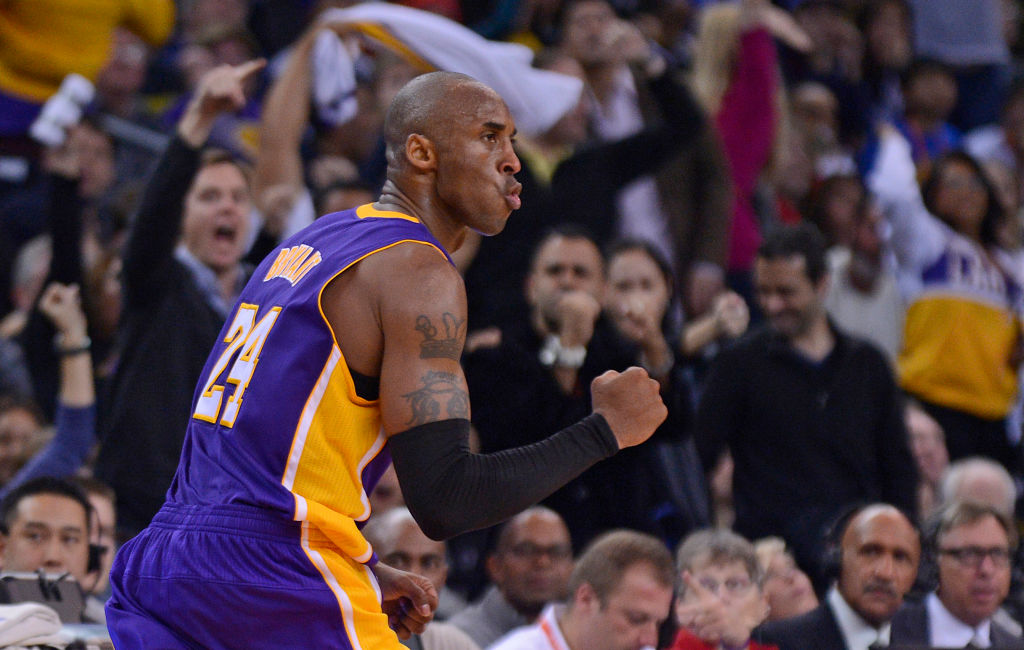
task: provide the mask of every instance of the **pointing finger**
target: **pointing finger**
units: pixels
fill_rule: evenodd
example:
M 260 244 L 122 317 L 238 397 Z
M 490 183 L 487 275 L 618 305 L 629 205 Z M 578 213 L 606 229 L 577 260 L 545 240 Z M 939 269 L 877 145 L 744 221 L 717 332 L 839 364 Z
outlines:
M 239 81 L 243 81 L 264 68 L 268 62 L 263 58 L 258 58 L 241 64 L 235 67 L 234 71 L 236 77 Z

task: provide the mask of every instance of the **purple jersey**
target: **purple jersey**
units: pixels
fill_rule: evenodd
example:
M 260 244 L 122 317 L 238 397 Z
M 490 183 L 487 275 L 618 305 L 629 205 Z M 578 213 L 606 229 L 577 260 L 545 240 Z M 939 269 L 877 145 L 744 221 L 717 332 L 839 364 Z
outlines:
M 332 279 L 368 255 L 405 241 L 431 246 L 450 261 L 442 247 L 418 220 L 405 214 L 376 210 L 369 203 L 352 210 L 326 215 L 284 243 L 259 266 L 241 295 L 207 361 L 195 395 L 179 468 L 168 494 L 168 503 L 187 505 L 249 504 L 315 527 L 348 556 L 362 563 L 371 559 L 372 551 L 356 526 L 370 515 L 368 495 L 390 461 L 380 423 L 379 401 L 358 396 L 350 372 L 335 339 L 344 339 L 345 332 L 332 332 L 320 306 L 321 293 Z

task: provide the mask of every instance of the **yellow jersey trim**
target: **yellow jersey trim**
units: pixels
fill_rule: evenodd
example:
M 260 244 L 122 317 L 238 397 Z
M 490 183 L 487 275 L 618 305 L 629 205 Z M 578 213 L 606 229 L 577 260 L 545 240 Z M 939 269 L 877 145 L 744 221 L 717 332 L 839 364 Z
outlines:
M 358 218 L 362 219 L 371 217 L 376 218 L 394 218 L 406 220 L 415 223 L 421 223 L 419 219 L 410 215 L 395 211 L 382 210 L 374 208 L 373 204 L 364 204 L 356 208 L 356 214 Z

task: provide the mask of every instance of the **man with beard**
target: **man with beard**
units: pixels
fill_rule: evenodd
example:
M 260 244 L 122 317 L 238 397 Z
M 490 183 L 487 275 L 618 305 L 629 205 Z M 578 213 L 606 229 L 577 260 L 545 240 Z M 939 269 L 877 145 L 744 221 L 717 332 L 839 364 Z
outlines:
M 852 510 L 847 516 L 841 517 L 828 536 L 832 546 L 828 551 L 833 560 L 836 581 L 819 607 L 798 617 L 766 624 L 754 632 L 754 638 L 760 642 L 777 645 L 780 650 L 867 650 L 875 645 L 888 646 L 891 622 L 916 577 L 920 554 L 920 537 L 909 519 L 896 508 L 888 504 L 876 503 Z
M 846 335 L 829 320 L 823 304 L 829 285 L 823 237 L 811 224 L 779 228 L 766 236 L 755 261 L 755 287 L 766 325 L 719 355 L 712 368 L 697 413 L 695 435 L 704 468 L 713 468 L 727 447 L 735 462 L 733 489 L 736 517 L 734 529 L 749 539 L 780 535 L 793 549 L 798 563 L 810 571 L 820 563 L 822 531 L 841 509 L 856 502 L 886 501 L 911 513 L 915 510 L 916 473 L 907 442 L 900 402 L 891 371 L 882 353 L 869 343 Z

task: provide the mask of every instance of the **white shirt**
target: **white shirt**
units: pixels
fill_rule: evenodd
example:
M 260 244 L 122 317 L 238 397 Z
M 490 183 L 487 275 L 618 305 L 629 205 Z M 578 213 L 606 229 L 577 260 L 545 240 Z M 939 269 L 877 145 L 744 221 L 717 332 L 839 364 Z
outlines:
M 848 650 L 867 650 L 871 644 L 877 643 L 888 647 L 890 638 L 890 625 L 887 621 L 880 629 L 872 626 L 851 608 L 834 585 L 829 591 L 826 597 L 827 602 L 833 613 L 841 633 L 846 643 Z
M 489 646 L 487 650 L 571 650 L 560 629 L 558 620 L 565 611 L 566 606 L 562 604 L 549 604 L 544 609 L 534 624 L 517 628 L 508 633 Z
M 485 650 L 588 650 L 584 648 L 571 648 L 565 639 L 559 626 L 558 619 L 562 617 L 566 609 L 565 604 L 549 604 L 544 609 L 535 624 L 518 628 L 510 632 L 490 646 Z M 642 650 L 656 650 L 650 647 L 646 647 Z
M 990 620 L 985 620 L 976 627 L 972 627 L 955 617 L 945 606 L 934 592 L 928 595 L 925 601 L 929 624 L 929 641 L 932 646 L 945 647 L 964 647 L 970 642 L 980 648 L 987 648 L 991 646 L 990 635 Z

